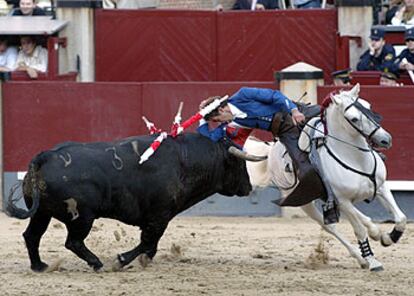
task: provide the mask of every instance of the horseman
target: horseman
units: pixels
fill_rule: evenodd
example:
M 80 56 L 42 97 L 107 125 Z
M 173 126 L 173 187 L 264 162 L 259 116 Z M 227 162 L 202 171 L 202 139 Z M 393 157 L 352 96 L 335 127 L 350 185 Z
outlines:
M 208 121 L 221 123 L 216 129 L 210 130 L 206 121 L 200 122 L 199 132 L 215 141 L 222 139 L 230 139 L 237 138 L 240 146 L 244 146 L 244 140 L 240 140 L 238 132 L 242 131 L 246 138 L 253 129 L 265 130 L 271 132 L 273 136 L 283 143 L 293 162 L 299 184 L 291 194 L 279 202 L 279 206 L 300 206 L 318 198 L 326 198 L 327 194 L 321 178 L 311 164 L 307 153 L 300 150 L 298 146 L 298 141 L 301 131 L 297 125 L 306 121 L 311 117 L 319 115 L 319 106 L 308 107 L 301 104 L 295 104 L 279 91 L 270 89 L 243 87 L 204 118 Z M 330 216 L 326 218 L 329 223 L 337 222 L 336 206 L 333 196 L 329 203 L 329 207 L 323 213 Z M 201 102 L 200 107 L 204 107 L 217 98 L 211 97 Z

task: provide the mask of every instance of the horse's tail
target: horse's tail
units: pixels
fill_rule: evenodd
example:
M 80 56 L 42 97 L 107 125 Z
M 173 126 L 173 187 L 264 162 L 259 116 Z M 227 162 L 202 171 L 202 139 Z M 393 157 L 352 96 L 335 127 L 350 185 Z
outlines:
M 20 219 L 25 219 L 31 217 L 35 214 L 39 207 L 40 201 L 40 192 L 39 188 L 40 176 L 40 168 L 42 164 L 46 161 L 45 153 L 41 153 L 33 159 L 29 166 L 29 170 L 25 177 L 23 181 L 20 181 L 13 186 L 10 191 L 7 201 L 6 207 L 6 211 L 7 215 Z M 22 188 L 23 195 L 27 198 L 32 198 L 32 204 L 30 209 L 26 210 L 15 205 L 23 196 L 17 194 L 19 188 Z

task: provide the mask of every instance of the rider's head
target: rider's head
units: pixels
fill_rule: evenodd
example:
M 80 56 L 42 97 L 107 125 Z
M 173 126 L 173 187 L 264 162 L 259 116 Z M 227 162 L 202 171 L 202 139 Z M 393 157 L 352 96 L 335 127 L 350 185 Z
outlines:
M 227 105 L 227 100 L 225 100 L 216 108 L 204 117 L 206 121 L 207 120 L 210 121 L 223 123 L 224 122 L 228 122 L 233 120 L 233 115 L 228 104 Z M 214 96 L 208 98 L 204 101 L 200 107 L 204 107 L 212 103 L 213 101 L 218 100 L 222 97 L 218 96 Z

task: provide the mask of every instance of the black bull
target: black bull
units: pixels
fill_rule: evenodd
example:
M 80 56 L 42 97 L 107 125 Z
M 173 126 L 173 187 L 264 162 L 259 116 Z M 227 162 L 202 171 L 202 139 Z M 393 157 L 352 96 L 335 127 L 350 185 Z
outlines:
M 38 154 L 30 163 L 28 172 L 23 182 L 23 195 L 29 210 L 18 209 L 13 203 L 12 194 L 9 198 L 7 211 L 11 216 L 23 219 L 31 217 L 30 223 L 23 234 L 29 254 L 32 270 L 43 271 L 48 267 L 41 260 L 39 254 L 40 239 L 45 232 L 52 217 L 64 223 L 68 231 L 65 247 L 72 251 L 96 270 L 100 269 L 104 264 L 85 246 L 84 241 L 91 229 L 94 220 L 101 217 L 116 219 L 130 225 L 139 226 L 141 230 L 141 239 L 139 245 L 130 251 L 118 255 L 118 266 L 125 266 L 141 254 L 147 259 L 155 257 L 158 243 L 170 220 L 179 213 L 215 193 L 243 196 L 248 195 L 251 190 L 251 186 L 244 161 L 229 153 L 225 144 L 217 143 L 197 134 L 185 134 L 175 139 L 167 138 L 153 156 L 141 165 L 137 164 L 141 155 L 154 139 L 154 136 L 142 136 L 129 138 L 115 142 L 77 143 L 71 142 L 60 144 L 53 149 Z

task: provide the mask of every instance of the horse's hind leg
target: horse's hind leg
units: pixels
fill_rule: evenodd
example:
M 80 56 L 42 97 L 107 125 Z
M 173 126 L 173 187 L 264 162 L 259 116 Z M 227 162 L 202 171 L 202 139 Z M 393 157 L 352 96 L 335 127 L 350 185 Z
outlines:
M 407 219 L 405 215 L 398 206 L 391 192 L 385 183 L 377 191 L 377 198 L 386 209 L 393 215 L 395 224 L 394 228 L 391 233 L 383 233 L 381 237 L 381 244 L 384 246 L 389 246 L 394 243 L 397 243 L 400 238 L 405 230 L 406 226 Z
M 93 215 L 81 212 L 79 216 L 74 221 L 65 222 L 68 232 L 67 239 L 65 243 L 65 247 L 73 252 L 80 258 L 86 261 L 88 265 L 93 267 L 95 271 L 97 271 L 104 266 L 103 265 L 96 255 L 95 255 L 88 249 L 84 243 L 85 239 L 89 233 L 92 227 L 94 219 Z
M 44 213 L 38 211 L 30 220 L 29 224 L 23 235 L 26 245 L 31 263 L 31 268 L 33 271 L 40 272 L 44 271 L 49 266 L 41 261 L 39 253 L 39 244 L 42 236 L 45 232 L 51 220 L 51 216 Z
M 340 199 L 340 207 L 341 213 L 345 214 L 351 224 L 353 228 L 359 244 L 361 252 L 361 256 L 365 259 L 366 263 L 360 266 L 364 268 L 368 268 L 372 271 L 378 271 L 383 270 L 382 263 L 375 258 L 373 253 L 369 244 L 368 234 L 366 229 L 363 223 L 362 223 L 358 214 L 355 210 L 355 208 L 352 203 L 348 200 Z
M 339 240 L 346 248 L 352 257 L 356 258 L 358 261 L 360 265 L 366 264 L 366 262 L 364 258 L 359 254 L 358 250 L 349 243 L 337 230 L 334 224 L 325 225 L 324 223 L 322 214 L 319 212 L 314 202 L 311 202 L 301 207 L 304 212 L 311 218 L 321 225 L 322 228 L 329 233 Z

